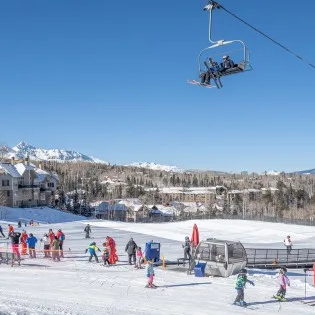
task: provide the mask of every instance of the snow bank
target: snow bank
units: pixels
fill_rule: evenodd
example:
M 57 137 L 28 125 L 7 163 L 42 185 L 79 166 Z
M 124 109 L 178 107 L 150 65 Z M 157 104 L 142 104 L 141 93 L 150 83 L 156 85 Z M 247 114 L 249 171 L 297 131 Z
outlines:
M 46 207 L 38 208 L 18 208 L 0 207 L 0 220 L 9 222 L 13 222 L 15 223 L 20 220 L 23 222 L 33 220 L 40 223 L 57 223 L 77 221 L 82 220 L 86 220 L 86 217 L 80 216 L 54 209 Z

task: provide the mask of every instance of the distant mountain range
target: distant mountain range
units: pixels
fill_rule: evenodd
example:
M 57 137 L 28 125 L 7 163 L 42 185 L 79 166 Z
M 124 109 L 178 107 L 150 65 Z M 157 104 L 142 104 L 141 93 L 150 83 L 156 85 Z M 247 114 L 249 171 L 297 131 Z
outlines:
M 7 148 L 7 157 L 13 157 L 17 159 L 23 159 L 29 156 L 31 160 L 38 161 L 55 161 L 64 162 L 68 161 L 79 162 L 87 162 L 107 164 L 109 163 L 99 159 L 74 151 L 67 150 L 53 149 L 45 149 L 37 148 L 25 142 L 21 142 L 12 148 Z
M 76 162 L 86 162 L 95 163 L 110 164 L 107 162 L 79 152 L 70 150 L 54 149 L 45 149 L 37 148 L 25 142 L 21 142 L 12 148 L 6 147 L 5 154 L 8 158 L 14 157 L 17 159 L 23 159 L 29 156 L 31 160 L 40 161 Z M 181 173 L 185 171 L 175 166 L 171 166 L 158 164 L 153 162 L 136 162 L 125 166 L 150 169 L 158 171 L 172 172 Z M 315 169 L 309 169 L 311 170 L 306 170 L 294 172 L 292 173 L 305 174 L 315 174 Z M 277 171 L 269 171 L 265 174 L 277 176 L 281 173 Z M 198 172 L 198 170 L 190 170 L 194 172 Z
M 151 162 L 136 162 L 138 163 L 134 163 L 124 166 L 129 166 L 134 167 L 143 168 L 155 170 L 161 171 L 172 172 L 176 172 L 180 173 L 184 171 L 175 166 L 170 166 L 158 164 Z

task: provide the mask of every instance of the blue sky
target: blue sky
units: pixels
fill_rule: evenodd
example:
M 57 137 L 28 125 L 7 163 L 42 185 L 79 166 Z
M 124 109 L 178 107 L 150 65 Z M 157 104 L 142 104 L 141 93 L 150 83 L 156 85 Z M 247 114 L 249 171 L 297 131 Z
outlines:
M 0 78 L 1 130 L 0 141 L 12 146 L 22 141 L 44 148 L 73 149 L 118 164 L 147 161 L 187 168 L 232 171 L 297 170 L 315 168 L 314 121 L 315 114 L 314 101 L 315 71 L 221 10 L 214 11 L 213 39 L 243 39 L 250 50 L 254 71 L 221 79 L 225 87 L 221 90 L 201 88 L 187 84 L 187 79 L 197 79 L 197 57 L 200 50 L 208 46 L 208 15 L 202 9 L 206 1 L 161 0 L 152 2 L 141 0 L 134 2 L 124 0 L 116 1 L 85 0 L 27 1 L 18 0 L 0 2 L 0 23 L 1 57 Z M 268 6 L 263 2 L 242 0 L 236 1 L 221 0 L 222 5 L 315 64 L 315 46 L 312 40 L 315 23 L 313 16 L 315 1 L 300 0 L 297 13 L 296 1 L 277 1 Z M 237 61 L 239 47 L 232 47 L 227 50 L 237 50 L 228 54 Z

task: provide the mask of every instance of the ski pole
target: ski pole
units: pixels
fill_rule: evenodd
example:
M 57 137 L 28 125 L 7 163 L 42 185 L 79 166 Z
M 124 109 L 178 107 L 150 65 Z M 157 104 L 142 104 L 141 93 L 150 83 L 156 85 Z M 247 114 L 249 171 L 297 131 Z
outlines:
M 304 269 L 305 277 L 305 300 L 306 298 L 306 273 L 307 269 Z

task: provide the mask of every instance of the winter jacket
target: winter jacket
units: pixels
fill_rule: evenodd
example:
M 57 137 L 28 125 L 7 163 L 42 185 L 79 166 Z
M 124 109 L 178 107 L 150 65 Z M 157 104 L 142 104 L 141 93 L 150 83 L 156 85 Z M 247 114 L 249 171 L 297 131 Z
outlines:
M 109 248 L 105 247 L 105 248 L 102 254 L 102 258 L 105 260 L 109 258 L 110 254 L 110 252 Z
M 142 250 L 141 252 L 141 248 L 140 250 L 138 249 L 137 248 L 136 255 L 138 257 L 142 257 L 143 255 Z
M 242 274 L 239 274 L 237 277 L 235 288 L 236 289 L 241 289 L 245 288 L 245 286 L 247 282 L 252 282 L 248 280 L 246 275 Z
M 154 275 L 154 268 L 152 264 L 150 263 L 148 263 L 146 267 L 146 273 L 148 278 L 150 275 Z
M 0 232 L 3 232 L 3 229 L 1 225 L 0 226 Z
M 58 232 L 56 235 L 59 241 L 63 242 L 65 240 L 65 236 L 63 232 Z
M 234 66 L 234 62 L 230 59 L 225 59 L 223 63 L 225 69 L 233 68 Z
M 188 239 L 184 241 L 186 242 L 183 244 L 183 248 L 186 250 L 190 249 L 190 240 Z
M 51 244 L 51 248 L 54 250 L 59 250 L 59 247 L 60 241 L 56 239 L 54 239 Z
M 11 233 L 10 235 L 12 245 L 13 244 L 19 244 L 21 233 L 17 233 L 19 232 L 15 233 Z
M 290 286 L 290 282 L 288 278 L 285 274 L 279 273 L 277 280 L 278 284 L 283 287 L 286 288 L 287 285 Z
M 50 245 L 50 241 L 49 237 L 45 236 L 40 240 L 40 241 L 44 243 L 44 245 Z
M 35 246 L 37 242 L 37 238 L 33 236 L 30 237 L 26 240 L 28 241 L 26 241 L 30 249 L 31 248 L 35 248 Z
M 130 240 L 127 244 L 125 248 L 125 250 L 128 254 L 129 255 L 135 254 L 137 246 L 137 244 L 132 240 Z
M 86 252 L 89 251 L 90 255 L 94 255 L 97 249 L 99 252 L 100 250 L 96 245 L 92 245 L 92 243 L 88 248 L 87 250 L 86 248 Z
M 52 232 L 50 232 L 49 231 L 48 236 L 50 240 L 50 244 L 52 244 L 54 240 L 55 236 L 56 235 Z
M 91 232 L 91 228 L 90 225 L 87 225 L 84 230 L 85 232 L 90 233 Z
M 292 246 L 292 242 L 290 238 L 289 240 L 288 238 L 284 240 L 285 247 L 286 246 Z
M 22 244 L 23 242 L 25 244 L 28 238 L 28 234 L 25 232 L 24 231 L 21 235 L 21 236 L 20 240 Z

